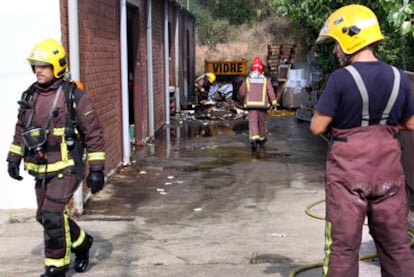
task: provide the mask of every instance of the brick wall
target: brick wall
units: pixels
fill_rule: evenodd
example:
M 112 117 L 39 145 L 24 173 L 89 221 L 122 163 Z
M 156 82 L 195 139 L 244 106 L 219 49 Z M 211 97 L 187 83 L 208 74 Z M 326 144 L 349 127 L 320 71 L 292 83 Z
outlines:
M 137 10 L 137 14 L 135 18 L 134 25 L 136 36 L 137 37 L 135 59 L 133 70 L 134 80 L 133 87 L 134 85 L 134 107 L 137 144 L 141 144 L 141 142 L 148 134 L 148 89 L 147 74 L 148 70 L 147 57 L 146 17 L 146 0 L 140 0 Z
M 135 0 L 136 6 L 128 5 L 129 25 L 128 33 L 129 49 L 128 57 L 130 66 L 129 70 L 133 77 L 133 103 L 136 143 L 140 144 L 149 138 L 148 91 L 149 84 L 148 73 L 147 40 L 152 39 L 153 88 L 154 110 L 154 124 L 155 132 L 162 129 L 165 123 L 166 114 L 165 95 L 165 47 L 169 47 L 171 60 L 170 65 L 170 74 L 174 76 L 174 66 L 177 59 L 179 63 L 179 80 L 173 80 L 175 85 L 179 85 L 181 94 L 184 90 L 183 72 L 184 62 L 193 63 L 195 58 L 194 31 L 195 18 L 174 1 L 168 1 L 169 13 L 169 20 L 172 42 L 171 47 L 164 45 L 164 0 L 151 0 L 152 12 L 152 37 L 147 39 L 147 0 Z M 80 50 L 80 81 L 85 85 L 85 90 L 94 103 L 105 130 L 105 136 L 107 155 L 106 169 L 109 171 L 115 169 L 123 159 L 122 134 L 122 120 L 120 36 L 120 12 L 119 1 L 109 0 L 92 0 L 88 1 L 78 1 Z M 63 43 L 68 52 L 68 23 L 67 0 L 60 0 L 61 8 L 61 28 L 63 35 Z M 179 55 L 175 57 L 173 44 L 176 20 L 175 16 L 179 16 Z M 189 90 L 195 77 L 193 71 L 194 65 L 189 65 L 187 79 Z M 184 57 L 183 48 L 184 34 L 188 32 L 190 40 L 188 42 L 188 55 Z
M 171 12 L 172 24 L 172 31 L 175 32 L 175 26 L 176 22 L 175 17 L 176 15 L 178 18 L 178 28 L 179 32 L 178 39 L 178 56 L 176 57 L 174 51 L 172 57 L 172 67 L 174 69 L 175 59 L 179 59 L 179 79 L 177 80 L 174 79 L 174 84 L 180 88 L 180 94 L 181 104 L 186 104 L 186 102 L 191 100 L 191 96 L 193 93 L 193 81 L 196 79 L 195 72 L 195 20 L 193 16 L 184 9 L 176 8 Z M 185 83 L 184 75 L 186 73 L 187 75 L 186 77 L 188 89 L 188 99 L 185 99 L 184 92 L 184 81 Z M 187 63 L 187 72 L 184 71 L 184 63 Z M 175 72 L 174 70 L 170 71 L 175 79 Z M 186 39 L 186 35 L 188 40 L 186 45 L 184 45 Z M 183 50 L 187 47 L 187 53 Z M 175 46 L 171 48 L 174 50 Z M 175 34 L 171 34 L 174 36 Z
M 165 58 L 164 48 L 168 46 L 170 62 L 169 65 L 170 74 L 172 77 L 172 84 L 180 88 L 181 99 L 184 99 L 184 62 L 192 63 L 195 59 L 195 47 L 193 47 L 195 37 L 194 30 L 195 18 L 181 7 L 170 1 L 168 7 L 168 11 L 170 38 L 170 45 L 164 45 L 164 11 L 164 1 L 152 1 L 152 51 L 153 81 L 152 85 L 153 89 L 154 111 L 154 127 L 156 132 L 162 129 L 165 122 L 166 113 L 165 106 L 165 70 L 164 66 Z M 138 10 L 139 15 L 136 24 L 138 31 L 138 37 L 136 58 L 134 69 L 134 95 L 135 119 L 137 144 L 147 140 L 149 135 L 148 108 L 148 82 L 147 78 L 148 72 L 147 54 L 146 19 L 146 0 L 140 0 Z M 187 60 L 184 56 L 184 34 L 188 31 L 191 41 L 188 42 L 191 46 L 188 50 L 190 59 Z M 195 78 L 193 70 L 194 66 L 189 66 L 189 72 L 187 78 L 188 86 L 191 93 L 192 82 Z M 178 17 L 178 30 L 179 34 L 178 43 L 178 55 L 176 58 L 175 49 L 175 45 L 176 17 Z M 178 81 L 175 75 L 175 65 L 177 59 L 178 61 Z
M 154 118 L 155 130 L 159 129 L 163 126 L 165 119 L 165 80 L 164 73 L 165 75 L 164 65 L 165 61 L 164 46 L 164 1 L 152 1 L 152 51 L 153 57 L 152 61 L 153 67 L 153 78 L 154 112 Z
M 107 158 L 106 167 L 109 170 L 116 168 L 118 164 L 122 159 L 122 115 L 121 111 L 120 62 L 119 5 L 119 1 L 107 0 L 95 0 L 93 1 L 78 1 L 79 18 L 80 60 L 80 81 L 85 85 L 85 90 L 92 100 L 100 117 L 101 123 L 104 127 Z M 62 16 L 62 21 L 63 43 L 69 54 L 68 41 L 67 10 L 67 1 L 61 0 Z

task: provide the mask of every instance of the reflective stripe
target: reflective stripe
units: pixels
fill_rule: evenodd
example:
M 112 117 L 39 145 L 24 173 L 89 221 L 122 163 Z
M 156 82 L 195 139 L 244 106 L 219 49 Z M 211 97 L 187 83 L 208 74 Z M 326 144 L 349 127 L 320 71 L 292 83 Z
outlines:
M 55 259 L 49 258 L 45 258 L 45 266 L 49 267 L 51 266 L 59 268 L 59 267 L 63 267 L 68 264 L 65 264 L 65 258 Z
M 328 221 L 326 221 L 325 230 L 325 256 L 323 266 L 323 276 L 327 276 L 328 273 L 329 259 L 331 253 L 331 249 L 330 248 L 332 244 L 332 223 Z
M 65 129 L 64 127 L 60 128 L 54 128 L 53 131 L 53 135 L 56 136 L 62 136 L 64 135 Z
M 66 127 L 65 129 L 65 127 L 62 127 L 58 128 L 54 128 L 53 131 L 53 135 L 56 136 L 64 136 L 65 132 Z M 75 127 L 74 132 L 75 130 L 75 134 L 79 134 L 79 132 Z
M 66 161 L 70 158 L 68 158 L 69 152 L 68 147 L 65 140 L 65 127 L 60 127 L 62 128 L 54 128 L 53 131 L 53 135 L 56 136 L 60 136 L 62 141 L 60 145 L 60 147 L 61 157 L 62 161 Z M 75 128 L 74 130 L 75 134 L 79 134 L 79 131 Z
M 88 160 L 91 161 L 101 160 L 105 160 L 105 152 L 90 152 L 92 153 L 88 153 Z
M 80 229 L 80 234 L 77 240 L 73 242 L 72 243 L 72 248 L 75 249 L 82 245 L 85 240 L 86 236 L 86 234 L 84 230 L 82 229 Z
M 365 85 L 359 72 L 351 65 L 348 66 L 344 68 L 349 71 L 354 79 L 358 88 L 359 89 L 362 100 L 362 115 L 361 126 L 368 126 L 369 124 L 370 117 L 369 112 L 369 98 L 367 90 Z
M 398 70 L 393 65 L 392 67 L 394 75 L 394 80 L 392 92 L 389 99 L 386 107 L 383 112 L 383 118 L 380 123 L 384 125 L 385 123 L 386 125 L 386 121 L 391 110 L 394 105 L 398 95 L 400 85 L 400 81 L 401 77 Z
M 93 108 L 92 110 L 89 110 L 83 113 L 85 117 L 88 116 L 94 112 Z
M 282 64 L 278 66 L 278 73 L 277 80 L 280 82 L 284 82 L 288 80 L 290 68 L 291 68 L 292 64 Z M 284 75 L 283 77 L 282 73 L 286 73 L 285 77 Z M 281 72 L 284 70 L 286 70 L 285 72 Z
M 62 141 L 60 145 L 61 155 L 62 162 L 63 161 L 67 161 L 69 159 L 68 154 L 68 149 L 64 136 L 62 137 Z
M 252 107 L 256 106 L 261 107 L 265 107 L 266 95 L 266 83 L 267 79 L 265 78 L 261 79 L 263 80 L 263 82 L 259 82 L 253 78 L 247 78 L 246 81 L 247 94 L 246 99 L 245 107 Z M 252 101 L 249 99 L 250 89 L 250 83 L 263 83 L 262 89 L 262 93 L 261 100 L 259 101 Z
M 365 85 L 361 76 L 354 66 L 350 65 L 344 68 L 352 75 L 359 90 L 362 100 L 362 115 L 361 126 L 368 126 L 370 121 L 369 106 L 369 98 L 367 90 Z M 382 113 L 381 117 L 380 124 L 385 125 L 391 110 L 394 105 L 398 95 L 400 85 L 400 81 L 401 77 L 398 69 L 391 65 L 394 75 L 394 79 L 392 91 L 389 97 L 386 107 Z
M 266 79 L 264 78 L 249 78 L 248 81 L 248 83 L 253 84 L 264 84 Z M 249 89 L 249 84 L 248 87 Z
M 57 172 L 64 169 L 68 167 L 75 166 L 75 163 L 73 159 L 68 160 L 56 162 L 57 163 L 42 164 L 38 164 L 27 162 L 24 163 L 26 171 L 27 170 L 32 171 L 38 173 L 48 173 Z
M 71 246 L 72 246 L 70 234 L 70 229 L 68 217 L 66 213 L 65 213 L 63 217 L 64 219 L 64 229 L 66 245 L 65 256 L 62 258 L 56 258 L 58 259 L 50 258 L 45 258 L 45 266 L 49 266 L 48 267 L 52 266 L 57 267 L 57 268 L 66 266 L 70 264 Z
M 23 156 L 24 154 L 22 147 L 19 145 L 17 145 L 11 144 L 9 150 L 9 152 L 11 152 L 18 155 Z
M 65 265 L 71 264 L 70 263 L 70 258 L 72 245 L 70 232 L 70 228 L 68 216 L 65 211 L 64 216 L 64 226 L 66 245 L 66 250 L 64 259 L 65 261 Z
M 200 75 L 199 77 L 197 77 L 195 81 L 198 81 L 206 77 L 206 74 L 204 74 Z

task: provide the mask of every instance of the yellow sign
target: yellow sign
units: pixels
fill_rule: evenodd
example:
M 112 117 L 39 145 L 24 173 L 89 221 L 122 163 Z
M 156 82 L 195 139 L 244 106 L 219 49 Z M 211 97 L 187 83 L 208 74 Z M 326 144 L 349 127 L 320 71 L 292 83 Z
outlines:
M 205 72 L 211 72 L 217 75 L 246 75 L 248 74 L 247 65 L 247 60 L 228 61 L 214 60 L 205 60 Z

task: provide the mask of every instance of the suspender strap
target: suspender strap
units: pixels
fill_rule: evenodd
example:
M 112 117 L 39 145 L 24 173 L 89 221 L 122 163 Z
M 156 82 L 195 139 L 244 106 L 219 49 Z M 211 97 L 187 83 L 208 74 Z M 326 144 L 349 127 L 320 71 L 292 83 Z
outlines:
M 389 114 L 393 106 L 394 105 L 398 95 L 400 85 L 400 81 L 401 77 L 399 72 L 396 68 L 392 66 L 393 71 L 394 75 L 394 80 L 392 92 L 388 101 L 386 108 L 385 108 L 383 113 L 383 118 L 380 123 L 381 124 L 385 124 Z M 385 114 L 386 117 L 384 117 Z
M 354 79 L 359 90 L 362 98 L 362 113 L 361 126 L 368 126 L 370 117 L 369 112 L 369 98 L 367 90 L 365 85 L 359 72 L 351 65 L 344 68 L 349 71 Z
M 369 108 L 369 98 L 367 90 L 361 76 L 354 66 L 350 65 L 344 68 L 349 71 L 354 79 L 357 86 L 360 92 L 362 100 L 362 113 L 361 126 L 368 126 L 370 121 Z M 401 77 L 398 69 L 393 66 L 391 66 L 394 75 L 394 79 L 392 91 L 389 98 L 386 106 L 382 114 L 380 124 L 385 125 L 388 118 L 391 110 L 394 105 L 398 95 L 400 84 Z
M 58 90 L 57 91 L 51 108 L 48 118 L 46 130 L 47 129 L 48 131 L 50 123 L 53 116 L 54 111 L 59 97 L 62 90 L 62 86 L 59 86 Z
M 47 125 L 45 129 L 48 130 L 49 128 L 50 122 L 53 116 L 53 113 L 55 109 L 59 96 L 61 92 L 62 88 L 61 87 L 63 86 L 59 86 L 59 87 L 55 95 L 55 97 L 50 111 L 49 114 L 47 122 Z M 34 112 L 35 111 L 34 106 L 33 108 L 30 115 L 25 127 L 28 128 L 32 123 Z
M 83 157 L 85 149 L 84 148 L 83 143 L 80 138 L 77 137 L 75 130 L 77 126 L 76 111 L 74 108 L 74 104 L 77 104 L 77 101 L 75 93 L 76 89 L 76 85 L 72 82 L 65 82 L 65 88 L 64 86 L 65 94 L 65 103 L 67 111 L 67 122 L 65 130 L 65 139 L 69 138 L 73 139 L 73 144 L 68 147 L 73 158 L 75 162 L 76 173 L 78 177 L 78 181 L 82 181 L 84 174 L 84 162 Z

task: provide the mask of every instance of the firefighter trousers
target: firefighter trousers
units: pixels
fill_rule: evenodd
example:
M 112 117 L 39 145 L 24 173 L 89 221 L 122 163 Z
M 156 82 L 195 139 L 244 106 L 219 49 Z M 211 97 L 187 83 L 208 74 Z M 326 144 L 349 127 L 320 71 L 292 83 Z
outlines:
M 248 110 L 249 132 L 249 138 L 251 142 L 258 141 L 265 141 L 266 137 L 267 125 L 266 127 L 267 114 L 267 110 L 265 109 L 250 109 Z
M 401 163 L 401 147 L 395 136 L 398 127 L 380 126 L 376 125 L 345 130 L 334 130 L 332 136 L 335 140 L 331 146 L 327 156 L 326 179 L 326 215 L 324 276 L 333 277 L 358 277 L 359 251 L 361 243 L 364 220 L 367 218 L 370 233 L 374 241 L 380 262 L 382 277 L 414 277 L 414 262 L 409 244 L 407 219 L 408 213 L 408 201 L 405 186 L 405 178 Z
M 70 255 L 72 250 L 82 246 L 87 235 L 77 224 L 75 221 L 68 217 L 66 213 L 67 204 L 71 198 L 71 194 L 76 190 L 78 184 L 77 175 L 72 173 L 44 180 L 40 179 L 36 181 L 35 187 L 37 202 L 36 220 L 42 224 L 44 231 L 44 244 L 45 266 L 49 267 L 51 266 L 59 268 L 67 268 L 70 263 Z

